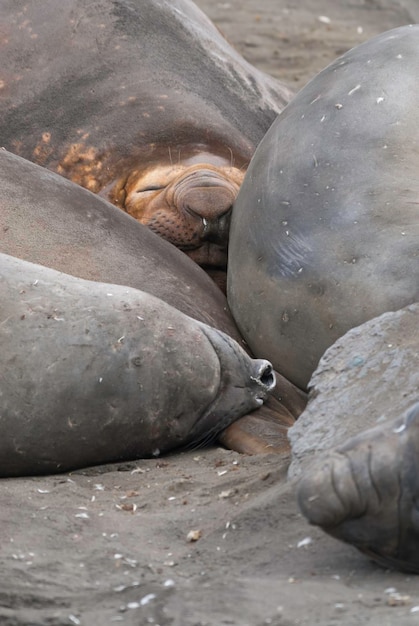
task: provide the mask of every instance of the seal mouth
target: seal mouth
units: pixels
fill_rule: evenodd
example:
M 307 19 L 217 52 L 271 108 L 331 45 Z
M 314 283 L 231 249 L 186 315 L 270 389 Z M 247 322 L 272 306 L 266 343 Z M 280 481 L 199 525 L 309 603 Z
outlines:
M 227 248 L 218 244 L 206 241 L 193 248 L 183 247 L 181 248 L 183 252 L 189 256 L 193 261 L 205 269 L 215 269 L 226 270 L 228 257 Z

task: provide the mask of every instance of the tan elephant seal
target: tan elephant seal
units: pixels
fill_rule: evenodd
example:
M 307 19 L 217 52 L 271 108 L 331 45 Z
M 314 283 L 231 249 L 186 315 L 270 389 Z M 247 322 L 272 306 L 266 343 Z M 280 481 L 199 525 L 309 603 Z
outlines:
M 157 234 L 188 254 L 191 259 L 206 270 L 214 279 L 224 281 L 225 271 L 227 264 L 227 247 L 232 207 L 244 176 L 244 171 L 232 166 L 227 160 L 204 152 L 198 153 L 193 157 L 165 163 L 163 157 L 144 168 L 132 171 L 126 179 L 120 179 L 116 185 L 112 185 L 100 194 L 125 211 Z

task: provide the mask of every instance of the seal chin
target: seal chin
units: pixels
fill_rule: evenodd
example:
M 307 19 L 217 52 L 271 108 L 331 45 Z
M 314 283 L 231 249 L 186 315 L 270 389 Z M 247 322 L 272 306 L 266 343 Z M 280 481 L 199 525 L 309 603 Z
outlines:
M 204 241 L 199 247 L 192 249 L 183 249 L 184 252 L 196 263 L 205 269 L 218 269 L 225 270 L 227 266 L 228 253 L 227 248 L 218 244 L 207 241 Z

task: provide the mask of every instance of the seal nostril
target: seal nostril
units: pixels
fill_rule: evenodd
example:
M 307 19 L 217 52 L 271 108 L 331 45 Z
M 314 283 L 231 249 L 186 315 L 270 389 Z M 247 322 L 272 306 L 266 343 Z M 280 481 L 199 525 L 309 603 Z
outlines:
M 270 362 L 265 360 L 257 360 L 258 368 L 257 373 L 253 380 L 263 387 L 268 391 L 272 390 L 275 386 L 276 382 L 275 374 L 272 366 Z
M 260 379 L 262 383 L 263 384 L 270 389 L 275 385 L 275 377 L 273 371 L 273 369 L 271 365 L 267 365 L 263 370 L 260 375 Z

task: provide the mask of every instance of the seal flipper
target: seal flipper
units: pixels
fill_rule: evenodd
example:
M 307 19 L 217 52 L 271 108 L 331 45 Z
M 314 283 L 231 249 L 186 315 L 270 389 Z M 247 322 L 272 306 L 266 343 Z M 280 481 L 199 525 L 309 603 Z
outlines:
M 300 480 L 297 491 L 297 497 L 300 508 L 311 524 L 320 525 L 324 531 L 337 538 L 353 545 L 379 563 L 388 567 L 419 573 L 419 402 L 400 419 L 386 423 L 356 436 L 312 465 Z
M 289 428 L 295 422 L 295 418 L 285 406 L 280 404 L 272 406 L 272 401 L 276 400 L 270 397 L 265 405 L 255 412 L 240 418 L 232 424 L 219 435 L 218 439 L 221 444 L 228 448 L 243 454 L 253 455 L 258 454 L 279 454 L 283 459 L 288 459 L 290 455 L 290 446 L 287 434 Z
M 271 453 L 280 455 L 283 460 L 290 460 L 290 443 L 288 437 L 288 430 L 303 411 L 307 403 L 307 394 L 288 381 L 279 373 L 275 371 L 276 387 L 260 409 L 238 419 L 219 435 L 218 440 L 223 446 L 240 453 L 250 455 Z

